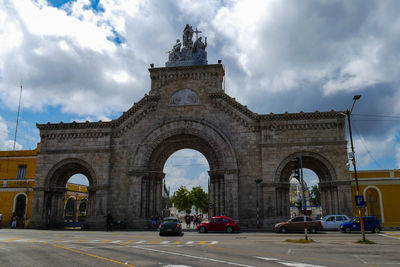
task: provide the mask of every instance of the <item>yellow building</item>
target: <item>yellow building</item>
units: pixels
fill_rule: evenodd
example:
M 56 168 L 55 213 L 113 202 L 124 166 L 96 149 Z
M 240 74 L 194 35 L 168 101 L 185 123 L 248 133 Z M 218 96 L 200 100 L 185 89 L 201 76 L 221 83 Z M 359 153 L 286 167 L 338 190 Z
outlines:
M 35 178 L 37 154 L 40 148 L 40 143 L 34 150 L 0 151 L 0 214 L 2 214 L 2 219 L 0 226 L 8 228 L 11 224 L 11 218 L 15 212 L 18 217 L 17 227 L 26 227 L 31 217 L 32 210 L 33 190 Z M 88 200 L 88 192 L 86 186 L 68 183 L 65 195 L 65 221 L 81 221 L 86 215 Z
M 400 202 L 400 170 L 370 170 L 366 171 L 357 171 L 360 196 L 363 195 L 366 202 L 366 215 L 379 217 L 384 227 L 400 227 L 400 210 L 399 206 Z M 358 210 L 355 206 L 354 196 L 356 195 L 356 186 L 354 172 L 350 172 L 353 179 L 352 185 L 353 205 L 353 210 L 354 216 L 358 216 Z

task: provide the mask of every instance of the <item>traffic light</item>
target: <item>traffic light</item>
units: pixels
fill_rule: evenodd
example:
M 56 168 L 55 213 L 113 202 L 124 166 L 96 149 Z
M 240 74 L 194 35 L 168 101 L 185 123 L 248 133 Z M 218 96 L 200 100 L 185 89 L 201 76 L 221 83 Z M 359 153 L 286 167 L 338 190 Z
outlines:
M 293 171 L 293 177 L 298 180 L 300 180 L 300 158 L 297 158 L 297 157 L 292 160 L 291 159 L 291 163 Z

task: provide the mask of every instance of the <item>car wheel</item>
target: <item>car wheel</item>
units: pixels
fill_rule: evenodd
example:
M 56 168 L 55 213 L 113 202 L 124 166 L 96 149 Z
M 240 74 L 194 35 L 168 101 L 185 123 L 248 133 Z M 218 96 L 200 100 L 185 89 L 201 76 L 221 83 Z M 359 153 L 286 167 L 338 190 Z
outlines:
M 346 228 L 345 229 L 346 234 L 347 233 L 351 233 L 351 229 L 348 227 Z
M 206 232 L 206 228 L 202 226 L 202 227 L 199 228 L 199 232 L 201 233 L 205 233 Z
M 287 231 L 286 226 L 285 228 L 284 226 L 280 228 L 279 232 L 282 233 L 286 233 Z
M 309 229 L 310 233 L 315 234 L 317 231 L 316 227 L 312 227 Z
M 226 232 L 231 233 L 235 232 L 234 231 L 232 227 L 227 227 L 226 230 Z
M 373 230 L 374 233 L 379 233 L 380 231 L 379 227 L 375 227 Z

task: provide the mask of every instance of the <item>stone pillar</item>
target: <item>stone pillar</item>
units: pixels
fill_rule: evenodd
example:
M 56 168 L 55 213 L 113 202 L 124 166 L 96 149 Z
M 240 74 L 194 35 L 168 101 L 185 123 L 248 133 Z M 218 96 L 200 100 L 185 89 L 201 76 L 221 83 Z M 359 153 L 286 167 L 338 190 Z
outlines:
M 347 181 L 349 182 L 344 182 L 340 184 L 337 186 L 338 190 L 338 206 L 339 204 L 338 214 L 345 214 L 349 216 L 353 216 L 352 209 L 352 200 L 351 185 L 351 181 Z
M 275 183 L 268 183 L 264 182 L 259 185 L 263 189 L 258 192 L 262 194 L 262 200 L 263 202 L 261 206 L 262 207 L 263 223 L 263 228 L 272 229 L 273 224 L 277 221 L 278 221 L 277 216 L 277 198 L 276 187 Z
M 88 187 L 89 195 L 89 215 L 86 219 L 85 222 L 89 229 L 104 229 L 106 221 L 105 216 L 109 210 L 113 216 L 113 212 L 108 205 L 108 184 L 101 184 L 103 185 L 91 186 Z
M 224 176 L 224 202 L 225 214 L 230 217 L 234 220 L 237 221 L 239 220 L 238 203 L 238 193 L 237 174 L 236 172 L 232 172 L 230 173 L 226 173 Z
M 32 214 L 31 218 L 29 222 L 28 228 L 43 228 L 46 226 L 45 215 L 45 193 L 43 188 L 34 188 L 33 200 L 32 205 L 33 203 L 32 210 Z
M 129 177 L 129 182 L 128 186 L 129 186 L 128 194 L 127 198 L 128 202 L 126 213 L 128 228 L 143 228 L 144 222 L 141 216 L 141 210 L 142 204 L 144 200 L 142 200 L 142 184 L 143 176 L 139 175 L 134 175 Z

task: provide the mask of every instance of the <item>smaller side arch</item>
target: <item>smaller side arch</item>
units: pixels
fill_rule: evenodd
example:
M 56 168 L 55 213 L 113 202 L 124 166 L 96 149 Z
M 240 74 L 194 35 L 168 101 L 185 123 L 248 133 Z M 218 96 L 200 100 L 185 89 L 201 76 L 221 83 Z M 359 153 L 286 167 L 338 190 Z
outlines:
M 68 158 L 60 161 L 55 164 L 49 171 L 46 176 L 44 184 L 47 187 L 53 186 L 57 186 L 61 184 L 66 184 L 66 181 L 60 179 L 68 179 L 73 175 L 77 173 L 81 173 L 87 177 L 90 186 L 94 186 L 97 185 L 97 180 L 95 172 L 89 163 L 82 159 L 76 158 Z M 65 172 L 66 175 L 60 175 Z M 69 176 L 68 178 L 65 176 Z
M 382 198 L 382 194 L 379 188 L 375 186 L 371 185 L 366 187 L 365 187 L 363 191 L 363 195 L 365 200 L 367 200 L 367 196 L 366 194 L 369 188 L 370 189 L 375 189 L 377 191 L 379 198 L 379 204 L 381 216 L 382 224 L 383 224 L 385 220 L 384 219 L 384 212 Z
M 303 167 L 308 168 L 314 171 L 318 176 L 321 182 L 329 181 L 333 181 L 337 180 L 337 175 L 335 170 L 333 166 L 328 159 L 318 153 L 314 152 L 306 151 L 302 151 L 300 152 L 296 152 L 289 155 L 284 158 L 280 163 L 276 169 L 274 177 L 274 182 L 281 182 L 282 176 L 290 176 L 289 172 L 292 170 L 287 167 L 291 160 L 297 157 L 300 157 L 300 155 L 304 158 L 310 158 L 308 159 L 318 161 L 314 166 L 318 166 L 317 168 L 312 166 L 307 166 L 308 164 L 307 162 L 303 162 Z

